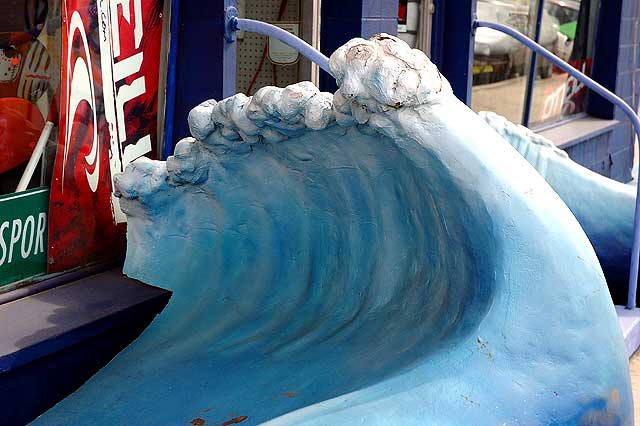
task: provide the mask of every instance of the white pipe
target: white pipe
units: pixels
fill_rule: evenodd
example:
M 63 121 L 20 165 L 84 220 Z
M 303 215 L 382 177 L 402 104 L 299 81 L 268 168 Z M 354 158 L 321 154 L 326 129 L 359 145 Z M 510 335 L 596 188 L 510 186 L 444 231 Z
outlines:
M 321 20 L 320 18 L 321 14 L 322 0 L 312 0 L 312 17 L 313 15 L 312 24 L 312 42 L 311 44 L 315 49 L 320 50 L 320 38 Z M 315 84 L 318 88 L 319 86 L 320 67 L 315 63 L 311 61 L 311 82 Z
M 407 32 L 417 32 L 420 18 L 419 4 L 418 0 L 414 0 L 407 3 L 407 9 L 406 24 Z
M 54 124 L 54 123 L 47 121 L 43 129 L 22 176 L 17 187 L 16 192 L 25 191 L 33 175 L 39 160 L 42 155 Z

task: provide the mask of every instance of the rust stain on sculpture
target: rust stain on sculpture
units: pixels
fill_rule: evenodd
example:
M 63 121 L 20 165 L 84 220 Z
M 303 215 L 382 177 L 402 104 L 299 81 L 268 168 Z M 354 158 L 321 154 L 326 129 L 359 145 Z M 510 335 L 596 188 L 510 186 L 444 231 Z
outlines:
M 229 426 L 227 425 L 237 424 L 242 422 L 248 418 L 248 416 L 240 416 L 232 419 L 221 424 L 223 426 Z

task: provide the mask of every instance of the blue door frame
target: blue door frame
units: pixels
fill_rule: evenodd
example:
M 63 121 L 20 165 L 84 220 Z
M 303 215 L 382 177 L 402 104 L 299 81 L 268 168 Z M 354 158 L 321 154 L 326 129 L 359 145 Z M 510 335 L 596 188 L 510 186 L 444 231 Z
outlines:
M 432 19 L 432 30 L 431 59 L 438 67 L 441 73 L 445 75 L 452 87 L 454 95 L 470 106 L 471 98 L 473 56 L 473 23 L 476 16 L 476 0 L 434 0 L 434 13 Z
M 224 11 L 226 6 L 234 4 L 231 0 L 214 0 L 206 2 L 199 0 L 172 0 L 171 7 L 170 42 L 168 68 L 164 134 L 163 160 L 170 156 L 177 141 L 189 135 L 187 116 L 191 109 L 206 99 L 219 99 L 235 93 L 235 48 L 231 50 L 222 37 L 224 30 Z

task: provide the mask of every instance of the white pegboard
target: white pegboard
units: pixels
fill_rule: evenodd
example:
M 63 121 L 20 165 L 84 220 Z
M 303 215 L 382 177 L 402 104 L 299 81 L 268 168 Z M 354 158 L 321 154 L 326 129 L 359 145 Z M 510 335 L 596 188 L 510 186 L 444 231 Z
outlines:
M 252 79 L 257 69 L 267 42 L 267 37 L 254 33 L 244 32 L 243 36 L 237 43 L 236 87 L 237 93 L 246 93 Z M 286 6 L 282 17 L 279 21 L 290 22 L 300 22 L 300 0 L 244 0 L 245 18 L 259 20 L 271 23 L 278 22 L 278 15 L 281 2 L 286 2 Z M 299 81 L 299 63 L 289 65 L 275 65 L 277 77 L 277 86 L 282 87 Z M 261 70 L 249 95 L 253 94 L 259 88 L 274 84 L 273 65 L 266 56 Z

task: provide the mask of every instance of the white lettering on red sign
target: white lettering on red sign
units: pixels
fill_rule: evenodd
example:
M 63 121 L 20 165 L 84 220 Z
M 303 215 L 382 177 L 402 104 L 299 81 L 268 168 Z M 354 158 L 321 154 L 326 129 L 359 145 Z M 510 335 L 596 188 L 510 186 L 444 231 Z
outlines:
M 128 84 L 122 84 L 122 81 L 140 72 L 144 57 L 144 51 L 140 50 L 143 33 L 143 14 L 141 0 L 98 0 L 98 24 L 104 112 L 110 135 L 110 156 L 109 163 L 112 182 L 115 174 L 123 172 L 127 164 L 152 150 L 150 135 L 146 135 L 134 142 L 128 140 L 127 125 L 125 115 L 125 107 L 128 102 L 146 93 L 145 76 L 139 76 Z M 86 171 L 87 182 L 91 191 L 96 192 L 99 179 L 100 155 L 96 111 L 96 97 L 91 63 L 91 54 L 88 47 L 86 31 L 79 11 L 74 11 L 70 17 L 67 35 L 67 88 L 66 125 L 62 188 L 64 192 L 64 174 L 74 122 L 74 117 L 80 103 L 85 100 L 92 110 L 93 128 L 90 152 L 84 158 L 91 171 Z M 132 37 L 137 52 L 121 59 L 121 46 L 126 37 Z M 124 222 L 126 218 L 119 206 L 119 200 L 112 196 L 115 222 Z M 121 31 L 119 13 L 125 22 L 133 25 L 133 31 Z M 82 42 L 78 52 L 73 49 L 73 41 L 78 34 Z

